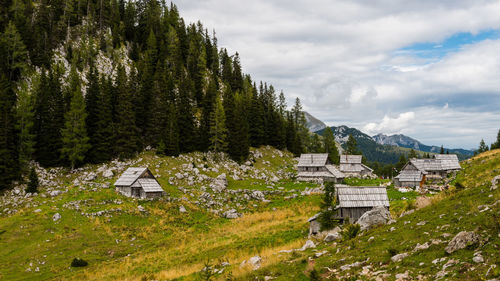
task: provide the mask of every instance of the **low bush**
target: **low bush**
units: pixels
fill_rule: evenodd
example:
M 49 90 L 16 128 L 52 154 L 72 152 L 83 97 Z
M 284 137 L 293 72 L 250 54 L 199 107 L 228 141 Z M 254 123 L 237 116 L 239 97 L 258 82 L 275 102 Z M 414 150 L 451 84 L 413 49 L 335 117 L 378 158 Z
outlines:
M 349 224 L 345 226 L 343 231 L 342 232 L 342 236 L 344 241 L 346 241 L 356 237 L 360 230 L 360 225 L 358 224 Z
M 88 265 L 88 262 L 82 259 L 78 258 L 74 258 L 72 262 L 71 263 L 71 267 L 84 267 Z

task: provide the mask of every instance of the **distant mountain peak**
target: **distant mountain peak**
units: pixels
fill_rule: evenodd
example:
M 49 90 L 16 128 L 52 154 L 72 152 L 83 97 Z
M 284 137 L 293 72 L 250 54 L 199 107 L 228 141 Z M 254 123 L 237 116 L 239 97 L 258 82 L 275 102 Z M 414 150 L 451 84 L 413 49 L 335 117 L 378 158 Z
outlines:
M 307 112 L 305 111 L 303 112 L 306 120 L 306 127 L 310 130 L 308 131 L 315 132 L 321 130 L 327 127 L 327 125 L 323 122 L 310 114 Z

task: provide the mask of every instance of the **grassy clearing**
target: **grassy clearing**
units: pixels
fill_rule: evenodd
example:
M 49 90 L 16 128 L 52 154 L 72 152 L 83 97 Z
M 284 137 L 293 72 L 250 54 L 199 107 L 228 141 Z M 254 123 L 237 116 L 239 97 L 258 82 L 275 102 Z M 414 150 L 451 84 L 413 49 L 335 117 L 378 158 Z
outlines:
M 229 189 L 267 190 L 269 185 L 289 195 L 318 185 L 305 183 L 294 183 L 286 178 L 277 183 L 245 179 L 238 181 L 232 180 L 231 167 L 227 168 L 217 163 L 204 160 L 201 154 L 195 153 L 179 157 L 159 157 L 150 152 L 144 152 L 131 165 L 149 166 L 170 197 L 184 200 L 169 202 L 164 200 L 144 201 L 124 197 L 115 192 L 113 188 L 97 188 L 87 185 L 72 186 L 77 175 L 65 172 L 58 180 L 61 185 L 67 187 L 68 191 L 54 198 L 37 197 L 27 206 L 18 206 L 18 213 L 8 216 L 0 216 L 0 280 L 127 280 L 184 278 L 188 280 L 197 279 L 206 262 L 229 261 L 232 266 L 225 272 L 232 271 L 236 275 L 245 274 L 252 269 L 238 267 L 240 262 L 258 254 L 266 258 L 265 265 L 270 265 L 278 262 L 284 258 L 275 254 L 281 250 L 301 247 L 307 234 L 307 219 L 318 210 L 319 196 L 300 197 L 285 200 L 283 195 L 267 195 L 268 203 L 250 201 L 241 203 L 245 210 L 241 218 L 234 220 L 223 219 L 192 203 L 202 193 L 201 189 L 207 183 L 197 183 L 189 187 L 187 178 L 180 179 L 173 185 L 169 183 L 176 174 L 184 172 L 184 165 L 193 165 L 212 178 L 222 173 L 228 174 Z M 293 163 L 291 155 L 282 153 L 270 148 L 264 147 L 259 149 L 263 156 L 251 164 L 267 174 L 292 171 Z M 89 266 L 84 268 L 70 268 L 70 262 L 77 257 L 89 261 Z M 85 215 L 107 210 L 111 216 L 89 217 Z M 118 174 L 112 179 L 96 178 L 97 183 L 113 183 Z M 58 212 L 62 218 L 55 223 L 51 218 Z M 85 172 L 95 171 L 98 166 L 86 166 Z M 179 205 L 184 206 L 189 212 L 180 214 Z M 147 213 L 140 212 L 137 206 L 142 206 Z M 188 188 L 187 193 L 182 192 L 179 187 Z M 79 209 L 72 207 L 77 201 Z
M 457 181 L 462 182 L 466 189 L 458 190 L 453 188 L 434 197 L 431 205 L 418 210 L 397 220 L 395 224 L 380 227 L 366 232 L 351 240 L 342 242 L 336 245 L 321 243 L 318 248 L 304 253 L 299 253 L 285 261 L 250 273 L 239 278 L 243 280 L 272 276 L 279 280 L 308 280 L 308 272 L 313 268 L 317 270 L 323 278 L 336 279 L 344 278 L 348 280 L 373 280 L 373 276 L 361 274 L 361 266 L 343 271 L 339 267 L 361 261 L 363 266 L 371 265 L 371 272 L 382 270 L 380 274 L 387 273 L 383 280 L 395 280 L 395 274 L 408 271 L 411 279 L 417 279 L 417 275 L 426 280 L 434 280 L 437 273 L 443 269 L 443 265 L 450 260 L 457 260 L 458 263 L 446 268 L 445 280 L 483 280 L 500 277 L 500 270 L 490 270 L 490 275 L 485 276 L 491 265 L 500 266 L 500 205 L 498 204 L 486 211 L 480 212 L 479 205 L 490 205 L 500 199 L 500 189 L 490 191 L 490 181 L 492 176 L 500 174 L 500 149 L 474 158 L 463 165 L 464 169 L 457 175 Z M 482 241 L 477 247 L 467 248 L 448 255 L 444 250 L 449 240 L 457 233 L 464 230 L 473 231 L 481 235 Z M 396 253 L 409 253 L 408 257 L 396 264 L 389 259 Z M 473 253 L 479 250 L 485 259 L 484 263 L 477 264 L 472 261 Z M 431 243 L 428 249 L 413 252 L 415 245 L 427 243 Z M 327 250 L 329 253 L 319 258 L 314 258 L 313 253 Z M 431 262 L 444 257 L 444 262 Z

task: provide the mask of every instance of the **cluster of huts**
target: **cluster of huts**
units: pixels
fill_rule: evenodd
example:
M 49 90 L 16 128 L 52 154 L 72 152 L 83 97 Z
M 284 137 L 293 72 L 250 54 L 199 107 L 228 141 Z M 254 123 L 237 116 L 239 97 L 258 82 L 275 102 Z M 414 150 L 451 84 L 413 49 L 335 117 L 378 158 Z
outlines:
M 340 160 L 340 164 L 338 167 L 332 164 L 328 157 L 328 153 L 312 153 L 310 154 L 302 154 L 299 160 L 297 167 L 298 171 L 297 178 L 300 181 L 329 182 L 341 183 L 345 177 L 361 177 L 365 178 L 368 177 L 372 178 L 375 177 L 372 169 L 362 163 L 362 155 L 341 155 Z
M 394 179 L 394 185 L 397 187 L 415 187 L 419 189 L 425 184 L 426 180 L 439 180 L 447 177 L 449 173 L 453 173 L 461 169 L 457 155 L 453 154 L 438 154 L 433 156 L 433 158 L 425 159 L 421 159 L 411 158 L 408 162 L 401 170 L 399 174 Z

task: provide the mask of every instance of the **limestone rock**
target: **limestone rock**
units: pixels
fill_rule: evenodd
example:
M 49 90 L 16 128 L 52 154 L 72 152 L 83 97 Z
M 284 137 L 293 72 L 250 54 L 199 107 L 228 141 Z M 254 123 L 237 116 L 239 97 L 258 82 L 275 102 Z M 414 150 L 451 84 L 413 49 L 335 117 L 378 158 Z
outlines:
M 253 269 L 254 270 L 256 270 L 260 268 L 261 266 L 261 262 L 262 260 L 260 256 L 253 256 L 255 257 L 251 257 L 248 262 L 249 262 Z
M 312 240 L 307 240 L 305 244 L 304 244 L 302 248 L 298 249 L 301 251 L 304 251 L 311 248 L 316 248 L 316 246 Z
M 230 219 L 235 219 L 240 217 L 242 215 L 239 213 L 234 209 L 231 209 L 223 213 L 223 217 Z
M 52 218 L 54 222 L 56 222 L 61 219 L 61 215 L 58 213 L 56 213 Z
M 182 204 L 179 208 L 179 211 L 182 213 L 186 213 L 187 211 L 183 205 Z
M 394 262 L 399 262 L 405 258 L 409 256 L 409 254 L 407 253 L 402 253 L 400 254 L 395 255 L 390 259 Z
M 456 251 L 464 248 L 470 245 L 474 244 L 479 243 L 480 239 L 480 236 L 474 232 L 473 231 L 469 232 L 465 231 L 461 231 L 463 232 L 458 233 L 449 243 L 445 250 L 448 254 L 450 254 Z
M 385 207 L 381 206 L 376 206 L 378 207 L 375 207 L 371 210 L 365 213 L 359 218 L 357 222 L 360 226 L 361 227 L 361 231 L 366 230 L 378 225 L 387 224 L 388 222 L 391 218 L 390 212 Z

